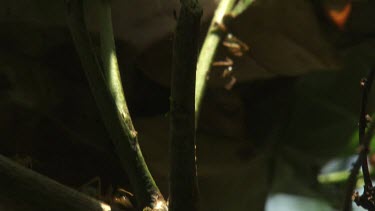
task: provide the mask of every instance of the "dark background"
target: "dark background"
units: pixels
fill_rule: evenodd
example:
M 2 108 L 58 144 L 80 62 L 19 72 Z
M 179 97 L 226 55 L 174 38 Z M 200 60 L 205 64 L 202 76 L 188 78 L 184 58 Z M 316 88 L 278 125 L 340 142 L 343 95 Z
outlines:
M 212 70 L 202 107 L 197 134 L 198 166 L 202 210 L 262 210 L 269 193 L 283 192 L 322 199 L 329 202 L 335 207 L 341 206 L 344 192 L 343 183 L 327 185 L 320 184 L 316 178 L 322 166 L 332 158 L 345 158 L 355 153 L 357 139 L 352 138 L 357 129 L 360 96 L 359 81 L 375 63 L 375 3 L 371 1 L 351 1 L 352 10 L 344 28 L 337 27 L 327 15 L 327 11 L 341 7 L 349 2 L 344 1 L 334 4 L 328 1 L 289 0 L 285 1 L 258 0 L 229 25 L 230 32 L 250 46 L 250 52 L 241 57 L 234 57 L 228 50 L 221 46 L 215 60 L 223 60 L 227 57 L 234 59 L 233 74 L 222 79 L 221 74 L 224 68 L 216 67 Z M 125 172 L 122 172 L 90 91 L 63 17 L 62 1 L 13 1 L 1 0 L 0 25 L 0 152 L 32 169 L 76 189 L 98 175 L 101 179 L 103 194 L 110 186 L 119 187 L 131 191 Z M 118 57 L 127 101 L 139 138 L 141 147 L 152 174 L 164 195 L 168 196 L 168 136 L 169 87 L 174 23 L 173 10 L 178 11 L 178 2 L 156 1 L 113 1 L 113 17 Z M 205 13 L 202 24 L 202 43 L 216 2 L 207 0 L 202 2 Z M 88 20 L 94 43 L 99 50 L 94 2 L 88 9 Z M 237 83 L 229 90 L 224 87 L 235 76 Z

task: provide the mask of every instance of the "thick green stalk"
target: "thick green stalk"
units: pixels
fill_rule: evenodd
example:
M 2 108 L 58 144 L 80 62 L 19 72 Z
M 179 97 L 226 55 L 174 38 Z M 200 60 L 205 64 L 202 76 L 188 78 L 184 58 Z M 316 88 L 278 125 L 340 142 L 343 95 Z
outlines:
M 142 155 L 137 138 L 137 134 L 133 127 L 129 114 L 126 108 L 125 98 L 121 101 L 121 94 L 122 90 L 116 84 L 112 84 L 108 87 L 97 57 L 93 49 L 89 33 L 85 24 L 83 10 L 82 0 L 65 0 L 67 16 L 67 22 L 74 42 L 93 95 L 95 99 L 101 115 L 107 129 L 110 135 L 117 155 L 123 168 L 129 176 L 130 182 L 134 190 L 137 200 L 139 208 L 160 206 L 164 204 L 164 200 L 149 171 Z M 113 41 L 113 46 L 105 47 L 105 49 L 115 49 Z M 113 77 L 120 81 L 119 75 Z M 113 58 L 111 55 L 109 58 Z
M 172 211 L 195 211 L 199 209 L 196 157 L 196 150 L 195 143 L 196 139 L 195 126 L 195 75 L 197 66 L 198 46 L 200 24 L 200 20 L 202 13 L 202 9 L 197 0 L 181 0 L 181 7 L 176 29 L 173 50 L 170 109 L 171 113 L 170 122 L 170 151 L 171 155 L 170 176 L 170 194 L 169 209 Z
M 100 30 L 101 52 L 103 67 L 108 86 L 115 101 L 118 109 L 123 115 L 128 127 L 129 127 L 127 133 L 131 134 L 135 130 L 131 120 L 130 114 L 128 110 L 122 85 L 120 73 L 117 58 L 114 38 L 112 25 L 111 8 L 109 0 L 99 0 L 101 4 L 100 5 Z
M 195 98 L 195 110 L 196 122 L 198 119 L 200 106 L 202 101 L 206 86 L 207 77 L 217 49 L 221 39 L 221 34 L 220 36 L 218 25 L 223 24 L 223 19 L 226 14 L 229 14 L 234 5 L 237 0 L 221 0 L 216 10 L 210 26 L 200 53 L 198 60 L 196 77 Z
M 0 184 L 1 188 L 0 193 L 0 198 L 1 210 L 17 210 L 38 211 L 42 210 L 65 211 L 80 211 L 84 210 L 97 211 L 110 211 L 111 207 L 108 205 L 89 197 L 86 195 L 61 184 L 29 169 L 27 169 L 15 163 L 4 156 L 0 155 Z

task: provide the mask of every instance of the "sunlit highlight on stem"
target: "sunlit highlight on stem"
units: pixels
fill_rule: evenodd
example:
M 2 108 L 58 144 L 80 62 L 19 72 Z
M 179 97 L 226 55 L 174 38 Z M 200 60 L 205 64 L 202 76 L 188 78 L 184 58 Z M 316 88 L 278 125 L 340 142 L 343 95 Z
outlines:
M 113 34 L 112 22 L 110 2 L 106 1 L 102 1 L 102 5 L 100 22 L 101 32 L 101 52 L 102 60 L 105 72 L 106 80 L 112 95 L 114 97 L 117 108 L 120 113 L 127 123 L 128 131 L 126 132 L 131 136 L 134 135 L 130 132 L 134 130 L 133 124 L 132 125 L 122 85 L 120 73 L 117 58 L 114 39 Z
M 209 29 L 207 34 L 198 59 L 197 66 L 196 78 L 195 97 L 195 109 L 196 123 L 198 119 L 200 106 L 202 101 L 206 86 L 206 82 L 209 71 L 218 46 L 221 39 L 220 35 L 217 33 L 217 24 L 222 24 L 224 16 L 229 13 L 235 4 L 236 0 L 221 0 L 216 10 Z

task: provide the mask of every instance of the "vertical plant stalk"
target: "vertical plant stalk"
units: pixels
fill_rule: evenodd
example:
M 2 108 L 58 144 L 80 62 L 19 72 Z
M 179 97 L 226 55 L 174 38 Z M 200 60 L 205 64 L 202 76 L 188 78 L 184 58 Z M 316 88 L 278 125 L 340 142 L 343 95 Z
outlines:
M 170 108 L 171 113 L 170 122 L 171 131 L 170 132 L 170 188 L 169 209 L 172 211 L 195 211 L 199 209 L 196 157 L 196 147 L 195 142 L 196 138 L 195 127 L 195 97 L 195 80 L 197 63 L 200 20 L 202 14 L 202 10 L 197 0 L 181 0 L 181 6 L 176 29 L 173 50 Z
M 351 211 L 352 207 L 353 193 L 357 179 L 357 176 L 360 168 L 362 167 L 363 176 L 365 185 L 364 186 L 364 190 L 365 198 L 369 198 L 365 195 L 371 194 L 373 187 L 368 167 L 367 154 L 368 156 L 370 142 L 374 131 L 374 127 L 370 127 L 366 134 L 366 130 L 368 121 L 368 116 L 366 112 L 367 108 L 368 100 L 369 93 L 375 76 L 375 70 L 371 69 L 367 77 L 367 78 L 361 80 L 362 94 L 361 105 L 359 119 L 359 137 L 360 151 L 357 159 L 352 168 L 348 181 L 347 189 L 344 204 L 344 211 Z M 368 205 L 375 209 L 374 205 L 370 203 L 365 205 Z M 363 197 L 358 196 L 355 200 L 359 200 Z
M 146 207 L 157 208 L 162 207 L 165 203 L 164 199 L 154 181 L 143 158 L 137 138 L 137 134 L 132 125 L 129 113 L 126 108 L 125 98 L 121 99 L 122 88 L 116 83 L 120 81 L 119 74 L 114 74 L 110 77 L 117 82 L 113 83 L 109 78 L 111 85 L 107 85 L 105 78 L 97 57 L 93 49 L 89 33 L 84 21 L 83 4 L 82 0 L 65 0 L 67 17 L 67 22 L 77 51 L 94 97 L 105 125 L 110 135 L 117 155 L 123 168 L 129 176 L 130 182 L 133 188 L 138 204 L 140 208 Z M 118 71 L 117 64 L 113 63 L 114 53 L 114 44 L 112 32 L 108 32 L 103 37 L 105 41 L 103 49 L 108 49 L 113 56 L 108 56 L 112 61 L 109 61 L 103 62 L 111 67 L 116 66 L 117 70 L 111 70 L 111 72 Z M 106 7 L 103 16 L 110 17 L 106 12 L 110 11 Z M 107 19 L 104 23 L 110 24 L 110 20 Z M 107 39 L 112 39 L 112 41 L 107 41 Z M 110 46 L 112 42 L 113 46 Z
M 223 24 L 223 19 L 226 14 L 229 14 L 234 5 L 237 0 L 221 0 L 216 10 L 208 31 L 206 37 L 199 55 L 197 66 L 196 78 L 195 95 L 195 111 L 196 121 L 198 120 L 200 107 L 204 94 L 206 87 L 206 83 L 209 71 L 215 55 L 223 33 L 220 33 L 220 30 L 218 26 Z

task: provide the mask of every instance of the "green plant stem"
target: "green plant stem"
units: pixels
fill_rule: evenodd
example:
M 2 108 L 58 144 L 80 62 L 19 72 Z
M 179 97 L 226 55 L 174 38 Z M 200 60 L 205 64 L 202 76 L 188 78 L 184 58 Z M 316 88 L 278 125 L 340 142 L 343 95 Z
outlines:
M 154 181 L 148 169 L 141 152 L 137 138 L 137 134 L 132 125 L 130 117 L 126 108 L 125 97 L 121 102 L 121 94 L 122 90 L 116 84 L 112 84 L 108 87 L 97 57 L 93 49 L 89 33 L 85 24 L 83 10 L 82 0 L 65 0 L 67 16 L 67 22 L 74 42 L 93 95 L 95 99 L 101 115 L 107 129 L 110 135 L 117 155 L 121 163 L 122 167 L 127 173 L 136 196 L 139 208 L 142 208 L 147 206 L 153 208 L 160 205 L 160 203 L 164 203 L 164 199 Z M 112 41 L 113 46 L 104 47 L 104 49 L 110 49 L 114 50 L 114 41 Z M 114 80 L 120 81 L 119 75 L 113 75 Z M 112 36 L 108 34 L 103 36 L 107 38 Z M 105 16 L 110 17 L 107 13 Z M 106 61 L 110 64 L 114 64 L 113 63 Z M 111 56 L 109 58 L 115 58 Z
M 59 183 L 33 171 L 25 168 L 19 165 L 0 154 L 0 184 L 1 188 L 0 193 L 0 202 L 2 210 L 17 210 L 38 211 L 42 210 L 65 211 L 80 211 L 84 210 L 97 211 L 106 211 L 113 210 L 110 206 L 92 198 L 86 195 Z
M 128 109 L 121 81 L 121 78 L 117 58 L 114 38 L 112 24 L 111 6 L 109 0 L 100 0 L 100 34 L 101 48 L 101 52 L 103 67 L 108 86 L 115 101 L 119 112 L 121 112 L 126 122 L 127 130 L 128 135 L 132 135 L 135 131 Z
M 206 87 L 206 83 L 209 71 L 215 55 L 223 33 L 220 33 L 220 29 L 218 27 L 219 24 L 223 24 L 223 19 L 226 14 L 229 14 L 234 5 L 237 0 L 221 0 L 216 10 L 210 26 L 198 58 L 196 77 L 195 98 L 195 111 L 196 121 L 198 120 L 200 107 Z
M 236 17 L 245 11 L 255 0 L 239 0 L 238 3 L 237 2 L 234 8 L 233 8 L 231 12 L 231 16 L 234 18 Z
M 195 211 L 199 209 L 196 157 L 196 153 L 195 112 L 194 105 L 195 99 L 195 77 L 198 52 L 198 45 L 200 25 L 200 20 L 202 13 L 202 9 L 197 0 L 181 0 L 181 7 L 176 29 L 173 50 L 170 108 L 171 113 L 170 122 L 171 129 L 170 132 L 170 150 L 171 156 L 170 163 L 170 194 L 169 209 L 172 211 Z

